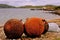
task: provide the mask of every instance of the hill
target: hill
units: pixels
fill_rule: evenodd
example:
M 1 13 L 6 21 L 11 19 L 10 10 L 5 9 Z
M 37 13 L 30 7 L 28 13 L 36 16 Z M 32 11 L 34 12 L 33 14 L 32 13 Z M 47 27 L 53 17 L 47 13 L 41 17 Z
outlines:
M 15 8 L 15 7 L 10 5 L 4 4 L 0 4 L 0 8 Z

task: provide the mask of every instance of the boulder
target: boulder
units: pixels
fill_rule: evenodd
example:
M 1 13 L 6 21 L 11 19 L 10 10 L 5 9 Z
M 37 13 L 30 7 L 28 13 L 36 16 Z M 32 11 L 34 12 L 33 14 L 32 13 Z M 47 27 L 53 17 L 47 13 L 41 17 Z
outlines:
M 51 31 L 58 32 L 59 28 L 59 26 L 55 23 L 47 23 L 49 24 L 49 28 L 48 31 Z

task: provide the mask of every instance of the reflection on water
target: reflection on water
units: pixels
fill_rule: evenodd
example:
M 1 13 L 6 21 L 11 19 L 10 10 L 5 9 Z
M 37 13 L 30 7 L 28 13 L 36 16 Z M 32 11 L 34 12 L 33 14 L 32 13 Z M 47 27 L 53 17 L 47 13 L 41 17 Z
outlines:
M 55 14 L 51 14 L 47 12 L 45 12 L 41 10 L 35 10 L 33 11 L 29 9 L 23 9 L 19 8 L 21 9 L 13 8 L 15 9 L 11 8 L 9 9 L 7 8 L 3 9 L 0 9 L 0 25 L 3 24 L 8 20 L 12 18 L 23 19 L 24 22 L 26 18 L 31 17 L 39 17 L 47 19 L 51 19 L 60 18 L 60 16 Z

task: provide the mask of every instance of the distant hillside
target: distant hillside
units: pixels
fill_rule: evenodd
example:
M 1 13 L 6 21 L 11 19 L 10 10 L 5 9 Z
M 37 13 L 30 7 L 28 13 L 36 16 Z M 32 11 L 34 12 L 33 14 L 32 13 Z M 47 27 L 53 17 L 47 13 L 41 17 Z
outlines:
M 0 4 L 0 8 L 14 8 L 16 7 L 12 6 L 5 4 Z
M 25 6 L 21 6 L 17 8 L 41 8 L 52 9 L 57 10 L 55 9 L 60 9 L 60 6 L 52 5 L 50 5 L 38 6 L 26 5 Z
M 42 8 L 44 6 L 32 6 L 26 5 L 28 6 L 21 6 L 18 8 Z

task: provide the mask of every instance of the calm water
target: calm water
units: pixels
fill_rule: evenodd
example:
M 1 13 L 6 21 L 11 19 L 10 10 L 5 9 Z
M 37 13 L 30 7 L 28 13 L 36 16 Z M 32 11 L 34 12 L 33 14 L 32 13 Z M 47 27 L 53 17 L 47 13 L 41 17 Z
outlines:
M 40 10 L 35 10 L 25 9 L 21 9 L 13 8 L 15 9 L 11 8 L 9 9 L 7 8 L 3 9 L 0 9 L 0 25 L 2 25 L 8 20 L 13 18 L 22 19 L 23 19 L 24 22 L 26 18 L 31 17 L 40 17 L 46 19 L 51 19 L 60 18 L 60 16 L 58 15 L 53 14 Z

